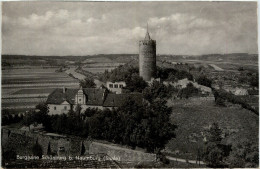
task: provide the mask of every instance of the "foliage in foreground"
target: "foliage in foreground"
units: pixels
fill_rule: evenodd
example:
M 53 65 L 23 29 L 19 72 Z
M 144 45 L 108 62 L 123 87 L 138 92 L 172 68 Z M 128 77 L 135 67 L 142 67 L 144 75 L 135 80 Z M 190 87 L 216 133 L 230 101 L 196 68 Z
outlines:
M 213 167 L 222 167 L 224 166 L 224 162 L 223 161 L 225 156 L 225 152 L 224 151 L 223 146 L 221 143 L 222 138 L 221 135 L 222 132 L 217 123 L 213 123 L 209 131 L 209 134 L 208 139 L 205 145 L 204 155 L 204 159 L 208 166 Z
M 164 148 L 164 145 L 174 136 L 174 131 L 176 126 L 170 123 L 171 108 L 167 107 L 165 101 L 158 99 L 160 100 L 153 101 L 153 104 L 141 103 L 137 103 L 133 100 L 129 99 L 122 106 L 117 109 L 110 110 L 108 109 L 103 110 L 95 109 L 87 109 L 82 115 L 78 112 L 80 108 L 75 111 L 71 111 L 67 114 L 49 116 L 45 113 L 39 114 L 40 113 L 31 114 L 24 120 L 24 124 L 30 125 L 35 122 L 42 123 L 48 132 L 55 132 L 63 134 L 75 135 L 83 137 L 90 137 L 96 139 L 105 140 L 119 144 L 127 145 L 133 148 L 138 147 L 144 148 L 149 152 L 153 152 L 156 150 Z M 40 111 L 47 111 L 43 104 Z
M 259 160 L 258 156 L 259 158 L 258 144 L 253 144 L 247 139 L 243 139 L 237 142 L 232 144 L 232 146 L 228 145 L 221 144 L 222 138 L 221 136 L 222 132 L 217 123 L 213 123 L 209 131 L 208 141 L 205 143 L 205 147 L 203 156 L 205 161 L 209 167 L 226 167 L 239 168 L 250 167 L 254 168 L 258 167 Z
M 233 145 L 232 146 L 232 150 L 229 157 L 227 158 L 227 162 L 229 165 L 229 167 L 236 168 L 245 168 L 243 167 L 252 168 L 257 168 L 259 163 L 259 154 L 258 149 L 259 151 L 258 145 L 254 144 L 253 144 L 247 139 L 242 139 L 237 143 Z

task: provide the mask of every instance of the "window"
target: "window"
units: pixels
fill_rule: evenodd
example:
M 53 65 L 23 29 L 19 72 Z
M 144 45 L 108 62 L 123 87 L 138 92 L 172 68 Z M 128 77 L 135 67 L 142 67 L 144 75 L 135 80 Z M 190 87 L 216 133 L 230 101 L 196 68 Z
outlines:
M 56 110 L 56 107 L 54 107 L 54 110 Z
M 114 87 L 117 88 L 118 88 L 118 84 L 115 84 Z
M 64 110 L 67 110 L 67 106 L 64 106 Z
M 109 84 L 109 88 L 113 88 L 113 84 Z
M 81 100 L 82 99 L 79 99 L 79 103 Z
M 121 84 L 118 86 L 121 88 L 123 88 L 123 85 Z

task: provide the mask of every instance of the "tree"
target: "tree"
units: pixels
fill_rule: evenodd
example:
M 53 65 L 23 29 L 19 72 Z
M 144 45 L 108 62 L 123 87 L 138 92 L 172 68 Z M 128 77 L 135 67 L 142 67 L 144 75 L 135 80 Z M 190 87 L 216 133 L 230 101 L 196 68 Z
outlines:
M 92 78 L 85 78 L 85 79 L 80 81 L 80 86 L 83 88 L 95 88 L 96 86 L 95 82 L 94 84 L 94 79 Z
M 50 145 L 50 141 L 48 144 L 47 155 L 52 155 L 51 146 Z
M 180 94 L 179 92 L 179 97 L 184 98 L 188 98 L 192 96 L 194 94 L 196 94 L 200 91 L 195 87 L 194 87 L 192 83 L 188 83 L 186 87 L 186 88 L 181 89 Z
M 223 161 L 225 154 L 223 147 L 224 147 L 221 143 L 222 138 L 221 136 L 222 132 L 217 123 L 213 123 L 209 130 L 208 135 L 207 141 L 205 145 L 204 155 L 204 159 L 208 166 L 211 167 L 222 167 L 225 165 Z
M 141 77 L 137 74 L 133 74 L 133 75 L 129 77 L 125 80 L 126 84 L 126 88 L 130 90 L 132 92 L 142 92 L 144 88 L 148 86 L 147 82 L 144 81 L 142 77 Z
M 221 129 L 219 128 L 218 123 L 213 123 L 211 127 L 210 126 L 208 141 L 211 142 L 220 143 L 220 142 L 222 139 L 221 135 L 222 133 Z
M 259 79 L 258 74 L 256 74 L 252 76 L 249 80 L 251 86 L 255 87 L 259 87 Z
M 152 105 L 146 104 L 141 104 L 129 98 L 117 109 L 110 110 L 106 109 L 102 111 L 98 111 L 86 120 L 89 127 L 89 135 L 93 138 L 98 139 L 102 139 L 113 142 L 119 144 L 123 144 L 131 146 L 133 148 L 137 146 L 140 147 L 145 148 L 148 152 L 152 152 L 156 149 L 162 149 L 165 145 L 174 135 L 175 125 L 171 124 L 170 120 L 171 108 L 167 107 L 165 101 L 158 99 L 154 101 Z
M 258 144 L 256 143 L 254 144 L 247 139 L 243 139 L 238 142 L 232 145 L 232 150 L 228 158 L 227 157 L 227 162 L 229 165 L 229 167 L 236 168 L 243 168 L 247 167 L 254 168 L 258 168 L 259 160 Z
M 206 146 L 206 148 L 204 154 L 204 159 L 209 167 L 221 167 L 223 166 L 223 162 L 222 162 L 224 154 L 223 150 L 218 146 L 219 145 L 213 142 L 208 142 Z
M 51 129 L 51 123 L 50 116 L 48 114 L 49 110 L 48 109 L 48 105 L 46 103 L 42 102 L 37 105 L 36 104 L 35 110 L 32 110 L 27 113 L 24 118 L 23 123 L 24 125 L 28 126 L 34 123 L 43 124 L 46 130 L 50 131 Z
M 13 161 L 16 160 L 17 154 L 15 150 L 13 149 L 9 149 L 11 150 L 8 150 L 2 153 L 2 165 L 5 165 L 5 162 L 9 161 Z
M 164 84 L 157 81 L 154 81 L 151 85 L 151 86 L 145 88 L 143 92 L 144 98 L 150 102 L 151 102 L 157 98 L 160 98 L 161 99 L 169 97 L 171 95 L 169 90 L 168 89 Z
M 225 104 L 225 100 L 220 97 L 218 97 L 218 99 L 217 97 L 215 101 L 216 105 L 225 107 L 226 105 Z
M 84 155 L 86 150 L 83 142 L 82 141 L 81 152 L 81 153 L 79 154 Z
M 41 158 L 43 154 L 43 152 L 42 147 L 38 144 L 38 140 L 36 143 L 32 148 L 33 155 L 38 156 L 40 157 L 38 158 Z
M 199 76 L 199 78 L 197 80 L 198 84 L 209 87 L 211 88 L 212 82 L 212 81 L 205 76 Z

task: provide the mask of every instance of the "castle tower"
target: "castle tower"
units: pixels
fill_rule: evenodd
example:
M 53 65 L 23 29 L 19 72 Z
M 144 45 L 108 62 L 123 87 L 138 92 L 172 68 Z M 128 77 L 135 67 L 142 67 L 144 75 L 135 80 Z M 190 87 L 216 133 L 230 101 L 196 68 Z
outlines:
M 151 78 L 156 76 L 156 41 L 151 39 L 148 30 L 148 24 L 147 27 L 147 32 L 145 37 L 144 40 L 139 41 L 139 75 L 146 81 L 151 81 Z

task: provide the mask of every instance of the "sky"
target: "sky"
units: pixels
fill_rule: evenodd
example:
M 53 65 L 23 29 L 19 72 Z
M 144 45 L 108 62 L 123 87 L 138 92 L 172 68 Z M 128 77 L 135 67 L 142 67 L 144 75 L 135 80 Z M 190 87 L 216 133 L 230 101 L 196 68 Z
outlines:
M 2 7 L 2 54 L 41 55 L 58 55 L 62 56 L 71 55 L 116 54 L 137 54 L 139 51 L 138 41 L 144 39 L 146 31 L 147 23 L 151 38 L 157 41 L 157 54 L 186 55 L 196 55 L 218 53 L 222 54 L 229 53 L 258 53 L 257 38 L 257 2 L 34 2 L 3 2 Z

